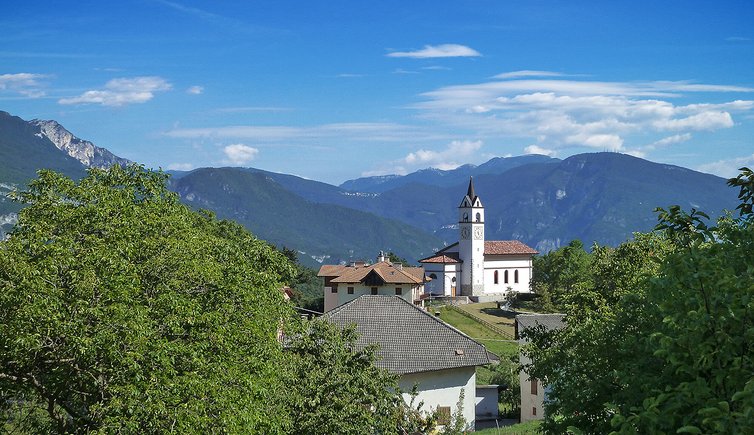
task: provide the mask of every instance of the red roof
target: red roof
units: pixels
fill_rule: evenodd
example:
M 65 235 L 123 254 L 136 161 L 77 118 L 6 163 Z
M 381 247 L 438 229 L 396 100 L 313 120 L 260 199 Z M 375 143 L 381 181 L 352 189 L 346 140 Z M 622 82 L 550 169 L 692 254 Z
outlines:
M 461 263 L 458 253 L 448 253 L 447 255 L 438 253 L 430 257 L 418 261 L 421 263 Z
M 485 241 L 484 248 L 484 255 L 533 255 L 538 254 L 538 251 L 517 240 L 508 240 L 504 241 Z

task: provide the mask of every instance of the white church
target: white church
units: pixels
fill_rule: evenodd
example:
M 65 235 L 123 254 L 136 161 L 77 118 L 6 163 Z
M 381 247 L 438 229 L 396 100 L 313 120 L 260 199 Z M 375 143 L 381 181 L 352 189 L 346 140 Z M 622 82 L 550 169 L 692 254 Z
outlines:
M 495 241 L 485 241 L 484 208 L 480 199 L 475 193 L 473 179 L 470 179 L 468 190 L 459 207 L 459 226 L 460 240 L 437 252 L 433 255 L 419 261 L 424 265 L 425 273 L 432 280 L 425 284 L 425 292 L 437 296 L 468 296 L 472 299 L 480 302 L 496 300 L 502 300 L 509 290 L 522 293 L 530 293 L 530 282 L 532 275 L 532 258 L 539 252 L 517 240 Z

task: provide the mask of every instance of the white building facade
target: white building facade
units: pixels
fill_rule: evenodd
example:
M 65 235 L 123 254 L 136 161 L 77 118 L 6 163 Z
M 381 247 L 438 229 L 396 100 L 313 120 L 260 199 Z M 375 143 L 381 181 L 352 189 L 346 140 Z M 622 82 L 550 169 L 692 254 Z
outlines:
M 485 240 L 484 220 L 484 208 L 480 199 L 475 192 L 472 178 L 467 193 L 463 198 L 459 207 L 459 241 L 437 252 L 433 256 L 420 260 L 430 281 L 425 286 L 425 291 L 435 296 L 468 296 L 479 301 L 502 300 L 508 291 L 527 293 L 531 291 L 530 282 L 532 275 L 532 257 L 539 252 L 517 240 L 491 241 Z

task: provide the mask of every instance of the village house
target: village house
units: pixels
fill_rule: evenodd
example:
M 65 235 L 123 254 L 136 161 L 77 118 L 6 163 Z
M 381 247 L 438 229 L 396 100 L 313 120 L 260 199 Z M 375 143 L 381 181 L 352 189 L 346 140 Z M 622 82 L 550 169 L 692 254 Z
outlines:
M 547 399 L 547 387 L 538 379 L 530 377 L 522 368 L 519 374 L 521 401 L 521 408 L 520 421 L 524 422 L 532 420 L 539 420 L 543 419 L 544 404 Z M 541 326 L 547 331 L 563 328 L 565 326 L 564 319 L 565 315 L 561 314 L 518 314 L 515 319 L 515 335 L 520 347 L 526 345 L 527 341 L 522 335 L 525 330 Z M 522 354 L 520 354 L 519 359 L 521 367 L 531 363 L 530 359 Z
M 426 292 L 436 296 L 468 296 L 471 300 L 479 302 L 503 300 L 509 290 L 520 293 L 529 293 L 532 274 L 532 258 L 539 252 L 517 240 L 489 241 L 485 240 L 484 218 L 484 208 L 480 198 L 476 195 L 472 178 L 470 180 L 467 193 L 462 199 L 459 209 L 459 232 L 460 240 L 426 258 L 420 260 L 430 281 L 426 284 Z
M 424 292 L 424 269 L 420 267 L 409 267 L 390 262 L 383 252 L 379 252 L 376 263 L 370 265 L 363 262 L 355 262 L 348 265 L 322 265 L 317 276 L 324 278 L 324 311 L 327 312 L 343 304 L 353 300 L 363 295 L 380 295 L 397 296 L 412 304 L 421 304 L 421 298 Z
M 475 367 L 488 364 L 497 358 L 488 352 L 484 346 L 400 296 L 363 295 L 326 313 L 324 318 L 342 327 L 354 324 L 359 335 L 356 345 L 362 348 L 372 344 L 379 344 L 377 366 L 400 376 L 399 385 L 408 404 L 411 397 L 405 392 L 410 392 L 415 384 L 419 387 L 415 403 L 424 402 L 423 410 L 439 410 L 443 418 L 440 423 L 447 423 L 446 418 L 457 410 L 457 404 L 463 391 L 462 413 L 467 422 L 473 429 L 476 418 L 476 384 Z

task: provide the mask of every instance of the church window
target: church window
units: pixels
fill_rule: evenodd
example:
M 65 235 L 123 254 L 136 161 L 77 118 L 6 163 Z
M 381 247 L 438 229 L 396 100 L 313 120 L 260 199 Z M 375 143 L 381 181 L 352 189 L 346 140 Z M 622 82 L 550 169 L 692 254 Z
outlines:
M 509 283 L 509 274 L 508 270 L 505 270 L 504 273 L 504 283 L 507 284 Z
M 531 385 L 531 389 L 530 391 L 532 395 L 537 395 L 538 393 L 538 382 L 536 378 L 532 378 L 530 379 Z
M 435 273 L 431 273 L 429 276 L 430 278 L 434 280 L 435 279 L 437 279 L 437 275 Z
M 350 294 L 354 294 L 354 287 L 350 286 L 348 287 L 347 288 L 347 293 Z
M 520 271 L 516 270 L 514 272 L 514 283 L 519 283 L 519 272 Z
M 463 220 L 464 222 L 468 222 L 469 218 L 469 216 L 467 212 L 464 212 L 463 216 Z
M 497 270 L 495 270 L 494 273 L 494 284 L 498 284 L 499 282 L 499 274 Z
M 396 287 L 395 290 L 395 295 L 399 296 L 402 295 L 402 288 L 400 287 Z
M 532 409 L 532 416 L 537 416 L 537 409 L 538 408 L 534 407 Z
M 371 287 L 371 294 L 373 295 L 377 295 L 378 293 L 378 287 Z
M 480 222 L 481 220 L 481 215 L 480 213 L 476 213 L 476 222 Z

